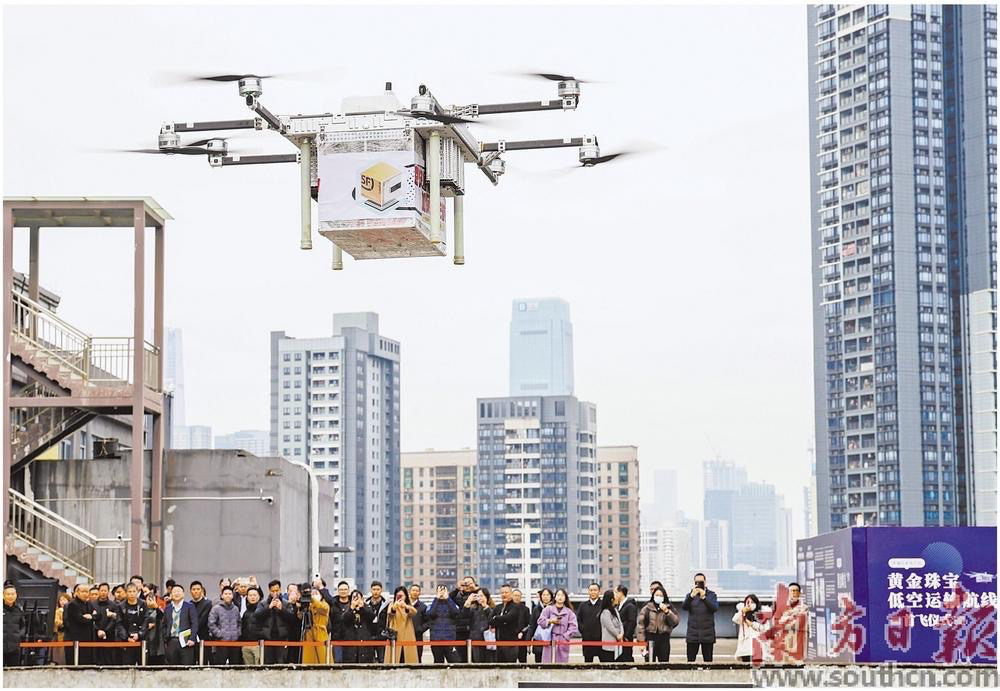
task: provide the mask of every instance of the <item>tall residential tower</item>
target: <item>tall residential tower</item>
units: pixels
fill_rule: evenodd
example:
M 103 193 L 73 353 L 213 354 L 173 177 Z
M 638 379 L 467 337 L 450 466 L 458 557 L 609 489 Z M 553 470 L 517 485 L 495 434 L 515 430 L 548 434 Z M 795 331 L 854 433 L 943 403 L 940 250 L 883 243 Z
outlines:
M 996 6 L 886 5 L 821 5 L 808 8 L 816 440 L 817 520 L 819 532 L 855 525 L 952 525 L 996 522 Z
M 321 543 L 351 548 L 352 552 L 336 555 L 336 576 L 353 578 L 361 585 L 377 579 L 385 583 L 398 583 L 400 551 L 400 344 L 379 334 L 378 315 L 373 313 L 334 314 L 332 336 L 297 339 L 280 332 L 271 332 L 271 449 L 280 456 L 305 463 L 335 485 L 334 521 L 332 526 L 321 526 Z

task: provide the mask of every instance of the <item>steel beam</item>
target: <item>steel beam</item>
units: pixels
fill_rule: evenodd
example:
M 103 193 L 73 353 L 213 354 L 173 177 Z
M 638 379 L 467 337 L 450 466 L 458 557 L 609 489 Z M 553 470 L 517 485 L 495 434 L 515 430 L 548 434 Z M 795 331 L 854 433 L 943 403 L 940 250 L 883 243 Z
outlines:
M 145 415 L 144 394 L 144 344 L 145 280 L 144 245 L 145 223 L 143 205 L 137 203 L 134 208 L 134 242 L 133 347 L 132 434 L 132 452 L 130 468 L 130 495 L 131 499 L 129 561 L 130 568 L 133 572 L 141 568 L 143 514 L 144 440 L 143 436 Z

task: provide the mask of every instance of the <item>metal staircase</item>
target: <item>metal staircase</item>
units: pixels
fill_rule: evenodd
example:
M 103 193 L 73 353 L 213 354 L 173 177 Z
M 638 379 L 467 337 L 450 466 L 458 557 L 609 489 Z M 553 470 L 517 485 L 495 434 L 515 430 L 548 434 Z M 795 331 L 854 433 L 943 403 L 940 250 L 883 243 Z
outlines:
M 48 449 L 92 420 L 99 412 L 85 408 L 43 405 L 46 397 L 69 396 L 82 399 L 128 398 L 131 394 L 134 351 L 132 338 L 96 338 L 88 335 L 20 292 L 14 291 L 11 296 L 12 323 L 11 356 L 31 371 L 34 382 L 16 394 L 20 398 L 38 399 L 39 405 L 21 408 L 11 419 L 13 451 L 12 472 L 17 473 Z M 142 353 L 146 389 L 159 392 L 157 377 L 159 352 L 153 345 L 143 342 Z
M 66 437 L 85 425 L 97 416 L 96 412 L 90 410 L 66 407 L 48 407 L 25 409 L 12 422 L 12 443 L 14 454 L 12 472 L 16 474 L 29 463 Z M 50 397 L 55 395 L 47 387 L 35 383 L 18 392 L 19 396 Z
M 55 579 L 68 588 L 74 587 L 77 583 L 122 582 L 127 578 L 127 555 L 128 540 L 98 538 L 94 535 L 13 489 L 9 489 L 9 532 L 5 539 L 5 552 L 47 576 Z

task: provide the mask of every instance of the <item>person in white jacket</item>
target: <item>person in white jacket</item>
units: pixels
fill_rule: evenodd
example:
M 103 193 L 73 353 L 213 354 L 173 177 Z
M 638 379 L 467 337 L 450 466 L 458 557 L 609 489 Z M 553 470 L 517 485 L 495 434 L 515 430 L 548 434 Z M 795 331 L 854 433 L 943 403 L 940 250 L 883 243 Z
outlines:
M 737 608 L 737 611 L 732 620 L 737 625 L 738 635 L 735 657 L 742 662 L 750 662 L 753 654 L 753 641 L 766 629 L 766 625 L 759 620 L 760 606 L 759 598 L 754 594 L 749 594 Z

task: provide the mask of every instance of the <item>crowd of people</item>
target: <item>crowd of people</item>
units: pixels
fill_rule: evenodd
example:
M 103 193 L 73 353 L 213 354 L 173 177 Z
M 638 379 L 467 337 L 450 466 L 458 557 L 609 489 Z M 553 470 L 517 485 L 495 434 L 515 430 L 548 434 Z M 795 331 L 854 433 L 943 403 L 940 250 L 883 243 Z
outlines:
M 389 596 L 380 581 L 372 582 L 367 595 L 340 580 L 331 590 L 321 577 L 307 583 L 282 585 L 276 578 L 262 588 L 253 576 L 219 580 L 217 598 L 211 599 L 200 580 L 185 586 L 168 579 L 161 594 L 157 586 L 136 575 L 126 584 L 78 585 L 72 593 L 61 593 L 55 611 L 53 641 L 144 643 L 146 665 L 195 665 L 326 664 L 326 643 L 331 640 L 334 663 L 422 663 L 428 646 L 434 663 L 527 663 L 569 662 L 571 641 L 581 638 L 584 662 L 670 661 L 670 635 L 681 619 L 661 582 L 650 583 L 650 599 L 640 604 L 630 597 L 626 586 L 604 590 L 595 582 L 589 586 L 586 600 L 574 606 L 566 590 L 543 588 L 530 601 L 519 588 L 502 584 L 496 596 L 467 575 L 453 590 L 439 584 L 429 604 L 422 600 L 421 585 L 399 586 Z M 700 650 L 704 662 L 712 662 L 718 599 L 700 572 L 679 608 L 687 612 L 687 660 L 694 662 Z M 143 651 L 142 646 L 54 647 L 49 661 L 57 664 L 106 665 L 140 665 Z M 25 615 L 18 604 L 15 586 L 4 586 L 4 666 L 20 664 Z M 760 619 L 760 600 L 751 594 L 741 604 L 733 619 L 738 631 L 737 657 L 748 662 L 753 641 L 769 628 Z M 798 584 L 790 585 L 789 612 L 802 609 Z M 325 645 L 237 645 L 262 641 L 315 642 Z

